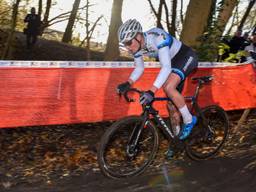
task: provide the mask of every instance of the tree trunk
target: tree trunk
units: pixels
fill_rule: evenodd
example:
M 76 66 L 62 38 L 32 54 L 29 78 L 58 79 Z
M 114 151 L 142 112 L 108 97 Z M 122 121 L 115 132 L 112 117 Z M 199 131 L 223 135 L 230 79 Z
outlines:
M 212 5 L 210 11 L 210 12 L 207 23 L 207 29 L 211 29 L 214 25 L 215 20 L 216 6 L 217 0 L 213 0 Z
M 110 61 L 111 60 L 117 60 L 120 54 L 119 48 L 118 35 L 117 36 L 118 29 L 122 22 L 121 20 L 121 16 L 122 10 L 123 0 L 114 0 L 113 3 L 111 18 L 111 20 L 109 30 L 109 34 L 106 47 L 104 56 L 104 60 Z
M 163 28 L 162 23 L 161 25 L 162 12 L 162 8 L 165 1 L 166 0 L 160 0 L 160 3 L 158 8 L 158 12 L 156 16 L 157 18 L 157 27 L 159 28 Z
M 13 38 L 16 26 L 17 17 L 18 13 L 18 11 L 20 0 L 16 0 L 16 1 L 13 6 L 12 16 L 12 20 L 10 32 L 9 31 L 8 37 L 6 42 L 5 47 L 1 56 L 1 59 L 6 59 L 8 56 L 10 51 Z
M 172 0 L 172 16 L 171 27 L 170 32 L 175 38 L 176 28 L 176 18 L 177 4 L 177 0 Z
M 92 26 L 90 25 L 89 16 L 89 9 L 91 6 L 90 2 L 88 1 L 90 0 L 86 0 L 86 3 L 85 8 L 86 8 L 85 12 L 86 14 L 85 19 L 85 23 L 86 35 L 84 39 L 82 41 L 79 46 L 82 47 L 80 46 L 84 45 L 84 44 L 86 40 L 86 52 L 87 58 L 85 59 L 89 60 L 91 59 L 90 42 L 90 40 L 96 27 L 98 22 L 99 22 L 102 17 L 103 19 L 103 15 L 99 16 L 96 21 L 93 21 L 93 25 Z
M 224 2 L 221 8 L 220 9 L 219 15 L 217 21 L 216 27 L 217 31 L 216 36 L 217 38 L 221 37 L 229 20 L 232 15 L 233 11 L 236 6 L 238 2 L 238 0 L 224 0 Z
M 42 9 L 42 0 L 39 0 L 38 5 L 38 14 L 40 17 L 41 19 Z
M 161 23 L 162 13 L 162 9 L 163 5 L 167 5 L 165 4 L 165 0 L 160 0 L 158 10 L 158 12 L 156 12 L 156 11 L 151 1 L 152 0 L 148 0 L 150 6 L 152 11 L 154 14 L 157 20 L 156 23 L 156 27 L 164 29 L 163 28 L 163 27 Z
M 232 17 L 231 24 L 225 35 L 230 35 L 232 29 L 235 25 L 235 19 L 236 19 L 235 15 L 238 15 L 238 3 L 234 9 L 235 10 Z
M 168 7 L 165 1 L 164 1 L 163 5 L 165 9 L 166 19 L 166 26 L 169 33 L 171 34 L 171 24 L 169 20 L 169 14 Z M 174 34 L 173 36 L 175 36 Z
M 75 0 L 75 2 L 74 2 L 71 14 L 69 18 L 69 20 L 66 28 L 62 39 L 62 42 L 66 42 L 67 43 L 71 41 L 72 37 L 72 30 L 74 25 L 78 10 L 80 3 L 81 0 Z
M 49 15 L 51 6 L 52 4 L 52 0 L 47 0 L 46 7 L 43 20 L 43 29 L 44 29 L 46 25 L 47 27 L 48 23 Z
M 81 42 L 79 46 L 80 47 L 84 44 L 85 40 L 87 42 L 86 45 L 87 56 L 87 60 L 90 60 L 91 55 L 90 52 L 90 39 L 91 39 L 95 29 L 97 25 L 101 18 L 102 20 L 103 16 L 102 14 L 99 18 L 98 16 L 97 20 L 93 23 L 93 25 L 90 29 L 89 26 L 89 19 L 88 21 L 89 17 L 89 10 L 85 12 L 88 12 L 86 18 L 86 35 L 85 37 Z
M 205 1 L 201 0 L 190 0 L 189 4 L 187 8 L 186 15 L 181 34 L 181 40 L 186 44 L 190 46 L 195 47 L 200 45 L 200 42 L 196 39 L 202 35 L 207 25 L 207 23 L 209 15 L 213 0 L 209 0 Z
M 90 60 L 90 46 L 89 31 L 89 0 L 87 0 L 86 3 L 87 6 L 86 11 L 86 43 L 87 41 L 86 46 L 87 60 Z
M 252 8 L 256 1 L 256 0 L 250 0 L 249 4 L 243 17 L 241 21 L 239 27 L 238 25 L 238 30 L 242 30 L 242 29 L 247 18 Z
M 180 11 L 180 17 L 181 23 L 182 25 L 184 21 L 183 16 L 183 0 L 181 0 L 180 3 L 181 4 Z

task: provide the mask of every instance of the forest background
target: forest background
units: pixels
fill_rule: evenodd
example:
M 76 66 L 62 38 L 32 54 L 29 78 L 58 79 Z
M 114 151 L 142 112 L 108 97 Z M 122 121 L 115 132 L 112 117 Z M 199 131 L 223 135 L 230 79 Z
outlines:
M 255 0 L 207 0 L 203 1 L 199 0 L 142 0 L 138 1 L 132 0 L 74 0 L 70 1 L 60 0 L 0 0 L 0 26 L 1 32 L 5 34 L 1 38 L 2 43 L 0 49 L 1 59 L 13 59 L 13 54 L 11 54 L 19 42 L 15 40 L 15 33 L 22 32 L 25 26 L 24 19 L 27 14 L 33 5 L 42 19 L 41 36 L 42 39 L 53 40 L 85 49 L 86 60 L 91 60 L 91 51 L 97 51 L 102 52 L 102 56 L 96 60 L 102 60 L 111 61 L 118 60 L 120 54 L 127 56 L 127 52 L 119 47 L 117 36 L 117 31 L 122 22 L 130 18 L 136 18 L 142 23 L 144 31 L 155 26 L 165 29 L 172 35 L 197 50 L 200 61 L 215 61 L 217 56 L 218 46 L 224 37 L 227 39 L 231 38 L 238 29 L 251 34 L 255 32 L 256 24 L 256 11 Z

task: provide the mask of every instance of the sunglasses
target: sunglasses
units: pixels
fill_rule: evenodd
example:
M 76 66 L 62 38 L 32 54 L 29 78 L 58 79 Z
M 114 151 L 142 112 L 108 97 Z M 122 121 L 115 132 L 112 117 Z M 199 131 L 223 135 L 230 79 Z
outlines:
M 132 39 L 128 41 L 123 43 L 125 46 L 130 46 L 132 43 Z

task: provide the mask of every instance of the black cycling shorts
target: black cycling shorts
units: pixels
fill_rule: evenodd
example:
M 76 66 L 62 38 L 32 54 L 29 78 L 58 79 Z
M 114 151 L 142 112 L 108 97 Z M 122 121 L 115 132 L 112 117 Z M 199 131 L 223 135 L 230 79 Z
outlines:
M 172 69 L 172 73 L 174 73 L 178 75 L 181 79 L 181 81 L 177 87 L 176 89 L 181 93 L 183 89 L 185 80 L 188 75 L 195 69 L 197 68 L 198 64 L 198 59 L 196 54 L 192 49 L 187 46 L 183 44 L 182 45 L 182 46 L 178 53 L 174 56 L 171 61 Z

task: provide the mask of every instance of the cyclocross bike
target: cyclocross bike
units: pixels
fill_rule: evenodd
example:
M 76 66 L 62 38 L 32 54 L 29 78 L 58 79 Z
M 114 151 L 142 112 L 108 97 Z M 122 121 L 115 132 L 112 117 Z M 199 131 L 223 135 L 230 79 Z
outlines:
M 214 156 L 222 147 L 227 138 L 229 127 L 229 121 L 226 113 L 220 106 L 214 105 L 208 106 L 201 109 L 197 102 L 199 91 L 203 84 L 210 82 L 213 78 L 212 76 L 194 77 L 193 81 L 197 81 L 197 85 L 193 96 L 185 97 L 185 100 L 191 102 L 192 110 L 199 120 L 188 138 L 182 141 L 174 134 L 174 130 L 162 119 L 157 110 L 153 108 L 153 103 L 157 101 L 170 101 L 170 98 L 155 97 L 152 103 L 142 106 L 143 111 L 141 115 L 128 116 L 117 121 L 110 126 L 103 135 L 101 139 L 97 154 L 98 163 L 102 173 L 107 176 L 113 178 L 124 178 L 141 174 L 152 162 L 155 158 L 159 145 L 159 137 L 157 128 L 160 128 L 171 144 L 179 142 L 183 143 L 182 151 L 185 151 L 189 157 L 195 160 L 200 160 L 207 159 Z M 135 100 L 131 96 L 131 92 L 140 94 L 144 93 L 136 88 L 132 88 L 124 94 L 124 98 L 129 102 L 134 102 Z

